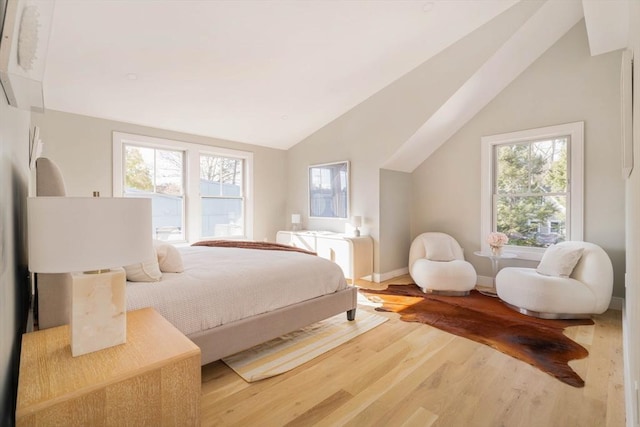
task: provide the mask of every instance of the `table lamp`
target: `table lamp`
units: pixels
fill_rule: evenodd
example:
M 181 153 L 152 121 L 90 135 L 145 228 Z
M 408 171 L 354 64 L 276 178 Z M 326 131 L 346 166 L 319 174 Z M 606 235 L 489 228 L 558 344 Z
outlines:
M 354 227 L 353 233 L 356 237 L 360 236 L 360 232 L 359 228 L 362 224 L 362 217 L 360 216 L 352 216 L 350 221 L 352 226 Z
M 301 220 L 301 215 L 299 214 L 292 214 L 291 218 L 292 228 L 293 231 L 297 231 L 300 230 Z
M 154 254 L 152 239 L 151 210 L 151 199 L 134 198 L 64 197 L 30 197 L 27 203 L 28 219 L 29 270 L 34 273 L 72 273 L 70 336 L 72 356 L 77 356 L 113 346 L 126 342 L 126 277 L 123 266 L 150 259 Z

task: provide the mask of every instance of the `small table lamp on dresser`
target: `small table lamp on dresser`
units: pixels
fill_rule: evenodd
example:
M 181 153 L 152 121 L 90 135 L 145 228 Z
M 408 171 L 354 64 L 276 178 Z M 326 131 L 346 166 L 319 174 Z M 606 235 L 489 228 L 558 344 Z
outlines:
M 358 237 L 360 236 L 360 232 L 359 227 L 361 227 L 362 223 L 362 217 L 360 216 L 352 216 L 350 222 L 351 224 L 354 228 L 353 232 L 353 236 Z
M 153 257 L 151 214 L 151 199 L 137 198 L 62 197 L 33 197 L 28 199 L 28 224 L 29 270 L 34 273 L 72 273 L 70 338 L 72 356 L 77 356 L 106 348 L 126 342 L 126 277 L 122 266 L 144 261 Z

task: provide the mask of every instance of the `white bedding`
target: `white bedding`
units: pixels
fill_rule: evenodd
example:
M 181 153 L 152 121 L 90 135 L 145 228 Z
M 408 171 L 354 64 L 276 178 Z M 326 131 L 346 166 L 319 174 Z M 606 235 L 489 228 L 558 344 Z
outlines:
M 147 307 L 153 307 L 185 335 L 190 335 L 244 318 L 278 309 L 293 304 L 344 289 L 348 286 L 339 265 L 320 257 L 296 252 L 284 251 L 210 247 L 185 247 L 179 249 L 183 259 L 184 273 L 164 273 L 160 282 L 127 282 L 127 311 Z

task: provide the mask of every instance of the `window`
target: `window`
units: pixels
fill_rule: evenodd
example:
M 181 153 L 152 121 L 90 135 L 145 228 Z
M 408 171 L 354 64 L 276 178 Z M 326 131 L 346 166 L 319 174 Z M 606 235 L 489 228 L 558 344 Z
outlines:
M 252 187 L 252 153 L 183 142 L 114 132 L 113 137 L 114 169 L 114 196 L 152 198 L 153 230 L 155 239 L 174 241 L 196 241 L 205 238 L 252 238 L 252 205 L 250 196 Z
M 566 240 L 566 226 L 567 202 L 569 195 L 567 183 L 567 173 L 568 169 L 567 152 L 570 138 L 566 137 L 508 144 L 495 145 L 493 149 L 494 159 L 494 176 L 493 209 L 496 213 L 495 224 L 497 231 L 507 234 L 512 245 L 534 247 L 545 247 Z
M 185 241 L 184 228 L 184 151 L 158 149 L 131 144 L 123 144 L 124 152 L 124 186 L 122 192 L 123 197 L 148 197 L 152 199 L 152 221 L 154 238 L 161 240 Z
M 243 159 L 224 157 L 205 154 L 200 154 L 200 187 L 202 223 L 202 236 L 220 237 L 227 236 L 242 236 L 244 220 Z
M 509 238 L 509 251 L 516 252 L 521 258 L 539 260 L 547 246 L 566 240 L 582 240 L 583 122 L 569 124 L 485 137 L 482 138 L 482 240 L 483 250 L 487 250 L 485 239 L 490 231 L 504 232 Z

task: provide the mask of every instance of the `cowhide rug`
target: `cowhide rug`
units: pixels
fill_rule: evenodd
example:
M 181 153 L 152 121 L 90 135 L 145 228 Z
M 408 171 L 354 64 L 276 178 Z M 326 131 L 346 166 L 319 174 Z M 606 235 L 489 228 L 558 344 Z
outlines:
M 588 356 L 587 350 L 563 334 L 563 330 L 568 326 L 587 325 L 595 324 L 591 319 L 574 320 L 546 320 L 523 315 L 509 308 L 496 298 L 485 296 L 476 291 L 465 297 L 451 297 L 430 295 L 422 292 L 420 288 L 414 285 L 391 285 L 385 290 L 378 291 L 365 289 L 359 289 L 370 301 L 384 303 L 375 310 L 399 313 L 403 321 L 424 323 L 456 335 L 461 336 L 486 345 L 527 363 L 574 387 L 584 387 L 584 381 L 568 364 L 569 360 L 581 359 Z

